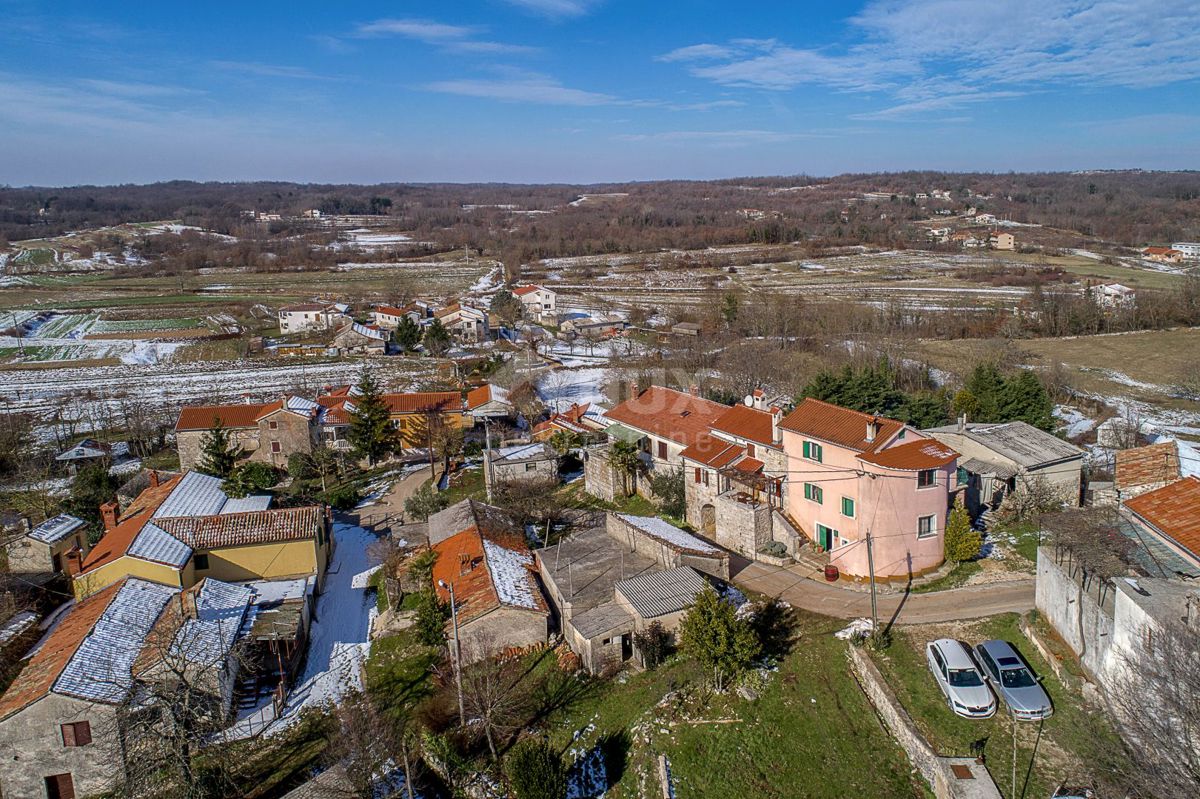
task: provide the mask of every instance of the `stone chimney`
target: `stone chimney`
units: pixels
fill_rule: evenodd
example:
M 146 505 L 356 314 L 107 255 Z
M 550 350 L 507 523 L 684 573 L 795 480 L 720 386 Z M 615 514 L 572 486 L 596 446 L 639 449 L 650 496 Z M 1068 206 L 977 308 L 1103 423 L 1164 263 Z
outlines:
M 99 508 L 105 532 L 110 530 L 117 526 L 120 510 L 118 502 L 114 500 L 103 504 Z
M 878 417 L 872 416 L 868 418 L 866 425 L 866 435 L 865 440 L 872 443 L 875 439 L 879 431 Z
M 958 421 L 958 433 L 965 433 L 967 425 L 967 414 L 964 412 L 959 416 Z
M 699 397 L 700 393 L 699 385 L 693 383 L 689 385 L 687 391 L 691 396 Z
M 772 421 L 771 429 L 772 435 L 772 442 L 775 444 L 781 444 L 781 431 L 779 426 L 783 416 L 783 412 L 781 408 L 773 406 L 770 410 Z
M 149 484 L 151 488 L 157 488 L 160 484 L 160 479 L 159 475 L 157 471 L 153 469 L 149 471 Z

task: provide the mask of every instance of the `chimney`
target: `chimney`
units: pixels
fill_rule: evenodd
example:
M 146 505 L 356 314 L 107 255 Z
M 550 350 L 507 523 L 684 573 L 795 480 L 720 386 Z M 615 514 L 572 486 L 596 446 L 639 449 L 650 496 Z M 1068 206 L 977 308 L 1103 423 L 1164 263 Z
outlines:
M 623 379 L 618 381 L 617 386 L 617 402 L 620 403 L 625 402 L 629 397 L 629 382 Z
M 873 442 L 878 434 L 879 427 L 877 417 L 872 416 L 868 418 L 866 425 L 866 436 L 865 440 L 868 442 Z
M 688 393 L 693 396 L 698 397 L 700 394 L 700 390 L 698 385 L 693 383 L 688 385 Z
M 776 444 L 781 443 L 781 431 L 779 426 L 783 416 L 783 411 L 778 407 L 770 407 L 772 422 L 771 428 L 772 436 L 772 442 Z
M 156 470 L 149 470 L 149 484 L 151 488 L 157 488 L 160 484 L 160 478 Z
M 83 554 L 81 549 L 77 545 L 65 553 L 64 570 L 66 575 L 71 579 L 82 572 L 82 560 Z
M 958 432 L 963 434 L 966 430 L 967 422 L 967 414 L 964 412 L 959 416 L 958 421 Z
M 759 410 L 763 409 L 765 398 L 765 392 L 760 388 L 754 390 L 752 394 L 752 407 Z
M 110 530 L 117 526 L 120 508 L 117 501 L 114 500 L 103 504 L 99 508 L 105 532 Z

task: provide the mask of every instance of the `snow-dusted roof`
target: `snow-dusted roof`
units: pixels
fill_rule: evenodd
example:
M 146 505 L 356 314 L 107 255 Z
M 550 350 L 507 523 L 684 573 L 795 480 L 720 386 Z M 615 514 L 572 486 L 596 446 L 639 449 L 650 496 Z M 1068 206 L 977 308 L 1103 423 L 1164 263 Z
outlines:
M 142 528 L 128 548 L 127 555 L 180 568 L 186 565 L 194 552 L 190 547 L 152 522 L 148 522 Z
M 17 613 L 0 626 L 0 648 L 7 646 L 9 642 L 22 635 L 39 622 L 40 616 L 35 611 L 25 610 Z
M 506 460 L 518 461 L 539 458 L 549 458 L 556 457 L 556 453 L 547 445 L 542 443 L 534 443 L 503 447 L 492 450 L 494 461 Z
M 286 398 L 285 408 L 290 411 L 311 415 L 319 411 L 321 407 L 317 402 L 301 397 L 292 395 Z
M 310 576 L 305 578 L 297 578 L 285 580 L 266 580 L 246 582 L 242 585 L 253 592 L 253 603 L 257 605 L 271 604 L 289 601 L 302 600 L 306 594 L 315 588 L 315 577 Z
M 221 510 L 220 515 L 228 514 L 267 510 L 270 506 L 272 501 L 272 497 L 268 495 L 251 495 L 241 498 L 228 498 Z
M 503 604 L 530 609 L 540 609 L 533 575 L 531 570 L 534 560 L 532 555 L 503 547 L 483 536 L 483 546 L 489 572 L 499 598 Z
M 131 670 L 149 632 L 176 591 L 166 586 L 130 578 L 120 589 L 86 637 L 82 641 L 53 685 L 54 692 L 103 702 L 116 703 L 124 699 L 132 683 Z
M 235 643 L 239 632 L 246 620 L 246 614 L 254 595 L 252 590 L 244 586 L 231 584 L 209 578 L 204 580 L 196 596 L 196 615 L 182 623 L 171 651 L 194 663 L 212 665 L 223 660 Z
M 46 520 L 31 530 L 28 536 L 33 539 L 46 544 L 52 545 L 64 539 L 72 533 L 85 526 L 86 522 L 74 516 L 64 513 Z
M 645 533 L 674 548 L 683 549 L 706 553 L 720 553 L 718 548 L 656 517 L 635 516 L 627 514 L 617 513 L 617 517 L 622 520 Z
M 386 340 L 386 333 L 381 330 L 363 325 L 354 321 L 351 326 L 353 331 L 365 337 L 382 341 Z
M 222 479 L 194 471 L 184 473 L 179 483 L 154 513 L 152 518 L 166 518 L 192 516 L 212 515 L 220 513 L 228 498 L 221 488 Z

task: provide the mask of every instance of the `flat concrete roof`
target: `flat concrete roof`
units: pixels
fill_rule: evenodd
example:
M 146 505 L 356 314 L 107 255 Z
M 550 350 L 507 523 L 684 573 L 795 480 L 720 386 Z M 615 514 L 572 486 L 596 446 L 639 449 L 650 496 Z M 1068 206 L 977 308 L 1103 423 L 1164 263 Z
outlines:
M 576 533 L 552 546 L 536 550 L 535 554 L 544 565 L 543 575 L 555 584 L 557 590 L 573 607 L 573 615 L 613 600 L 615 586 L 620 581 L 663 569 L 656 560 L 631 550 L 626 544 L 608 535 L 603 526 Z

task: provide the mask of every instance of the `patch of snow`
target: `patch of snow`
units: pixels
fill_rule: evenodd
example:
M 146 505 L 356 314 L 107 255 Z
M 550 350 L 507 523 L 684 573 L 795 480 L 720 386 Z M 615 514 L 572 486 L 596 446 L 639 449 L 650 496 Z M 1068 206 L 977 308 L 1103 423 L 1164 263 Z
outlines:
M 834 634 L 837 639 L 844 640 L 852 640 L 865 638 L 871 634 L 873 628 L 873 624 L 871 620 L 866 618 L 859 618 L 854 620 L 846 627 Z
M 534 561 L 532 555 L 506 548 L 489 540 L 485 536 L 483 543 L 488 568 L 499 598 L 502 603 L 513 606 L 534 609 L 539 607 L 531 570 Z
M 1069 439 L 1081 436 L 1090 431 L 1096 425 L 1095 420 L 1088 417 L 1079 410 L 1069 406 L 1058 405 L 1054 408 L 1053 415 L 1065 425 L 1064 435 Z
M 659 518 L 618 513 L 617 517 L 647 534 L 669 545 L 694 551 L 715 553 L 719 551 L 716 547 L 682 530 Z

